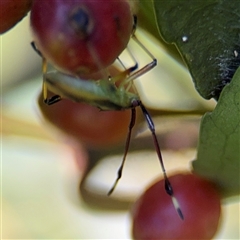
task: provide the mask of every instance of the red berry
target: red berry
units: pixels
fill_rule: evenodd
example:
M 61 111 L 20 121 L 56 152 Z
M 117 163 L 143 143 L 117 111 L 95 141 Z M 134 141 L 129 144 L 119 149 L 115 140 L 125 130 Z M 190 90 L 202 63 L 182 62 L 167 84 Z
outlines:
M 76 103 L 65 99 L 53 105 L 49 106 L 44 103 L 43 104 L 42 93 L 39 98 L 39 103 L 40 109 L 45 119 L 46 119 L 61 131 L 68 135 L 73 137 L 79 141 L 83 143 L 88 147 L 93 148 L 109 148 L 118 144 L 124 142 L 127 134 L 130 117 L 130 111 L 100 111 L 95 107 L 82 103 Z
M 34 40 L 37 47 L 46 59 L 61 71 L 67 72 L 74 75 L 85 76 L 90 73 L 96 72 L 105 68 L 113 63 L 121 52 L 126 48 L 132 32 L 133 26 L 133 14 L 128 0 L 100 0 L 96 1 L 88 0 L 34 0 L 31 13 L 31 24 Z
M 33 0 L 1 0 L 0 3 L 0 32 L 1 34 L 9 30 L 10 29 L 22 19 L 22 18 L 26 16 L 31 7 L 32 1 Z
M 169 179 L 172 185 L 176 199 L 179 203 L 184 216 L 184 220 L 181 220 L 173 206 L 170 196 L 165 192 L 164 185 L 164 180 L 160 180 L 150 187 L 145 192 L 135 204 L 133 212 L 133 221 L 132 232 L 134 239 L 159 239 L 192 239 L 212 239 L 218 228 L 221 209 L 220 197 L 216 188 L 212 183 L 195 175 L 186 173 L 188 174 L 178 174 L 170 177 Z

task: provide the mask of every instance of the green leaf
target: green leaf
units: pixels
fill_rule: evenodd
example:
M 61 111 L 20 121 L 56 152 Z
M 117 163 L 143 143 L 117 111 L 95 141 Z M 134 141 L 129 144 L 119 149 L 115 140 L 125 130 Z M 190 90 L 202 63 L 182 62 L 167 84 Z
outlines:
M 205 114 L 202 120 L 201 125 L 199 142 L 197 160 L 193 161 L 193 168 L 196 173 L 214 181 L 219 187 L 224 197 L 236 195 L 240 193 L 240 67 L 238 69 L 231 82 L 231 83 L 224 88 L 221 94 L 217 105 L 213 112 Z
M 232 78 L 240 62 L 240 1 L 218 0 L 186 1 L 188 0 L 154 0 L 154 5 L 158 26 L 163 39 L 168 42 L 176 45 L 187 65 L 193 78 L 194 83 L 197 90 L 201 96 L 207 99 L 213 98 L 218 99 L 220 93 L 222 89 Z
M 170 45 L 165 42 L 160 35 L 157 26 L 153 4 L 153 1 L 149 0 L 139 0 L 137 15 L 138 18 L 137 25 L 144 29 L 150 33 L 156 38 L 157 38 L 161 45 L 165 47 L 166 51 L 172 56 L 179 62 L 183 65 L 183 61 L 181 56 L 179 52 L 174 45 Z

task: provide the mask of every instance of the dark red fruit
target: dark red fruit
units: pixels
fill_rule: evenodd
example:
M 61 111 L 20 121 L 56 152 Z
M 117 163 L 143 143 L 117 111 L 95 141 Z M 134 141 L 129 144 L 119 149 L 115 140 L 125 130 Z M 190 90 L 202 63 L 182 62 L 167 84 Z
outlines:
M 89 74 L 103 69 L 112 64 L 118 56 L 126 47 L 131 36 L 133 25 L 133 15 L 128 0 L 99 0 L 95 1 L 89 0 L 34 0 L 31 13 L 31 24 L 34 40 L 37 47 L 46 59 L 54 65 L 57 69 L 74 75 L 85 76 Z
M 132 234 L 135 239 L 149 240 L 152 239 L 164 240 L 169 239 L 178 239 L 191 240 L 196 239 L 200 240 L 207 239 L 212 239 L 218 229 L 221 207 L 220 197 L 216 188 L 212 183 L 193 174 L 188 173 L 184 174 L 180 173 L 170 177 L 169 179 L 173 188 L 175 196 L 179 203 L 184 216 L 184 220 L 181 220 L 173 206 L 170 196 L 166 194 L 164 187 L 164 180 L 158 181 L 145 191 L 145 192 L 135 204 L 133 210 L 133 219 Z
M 0 3 L 0 34 L 1 34 L 7 31 L 13 27 L 16 24 L 24 17 L 26 16 L 31 7 L 32 1 L 33 0 L 1 0 Z
M 68 135 L 73 137 L 83 143 L 88 147 L 93 148 L 109 148 L 118 144 L 121 142 L 124 142 L 127 134 L 130 117 L 130 111 L 100 111 L 95 107 L 82 103 L 76 103 L 65 99 L 53 105 L 49 106 L 44 103 L 43 104 L 42 93 L 39 98 L 39 103 L 40 109 L 45 119 L 46 119 L 56 127 L 63 132 Z

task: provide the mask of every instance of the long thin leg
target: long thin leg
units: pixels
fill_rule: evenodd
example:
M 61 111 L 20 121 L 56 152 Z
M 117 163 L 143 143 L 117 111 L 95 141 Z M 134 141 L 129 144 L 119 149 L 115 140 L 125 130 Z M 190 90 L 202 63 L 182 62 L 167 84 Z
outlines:
M 154 68 L 157 64 L 157 60 L 154 56 L 138 39 L 134 33 L 132 36 L 132 38 L 139 46 L 139 47 L 143 49 L 143 50 L 152 60 L 151 62 L 147 64 L 143 67 L 138 70 L 137 70 L 139 66 L 138 67 L 138 63 L 136 59 L 132 53 L 129 48 L 127 48 L 128 52 L 134 63 L 134 65 L 124 71 L 127 75 L 126 79 L 120 84 L 120 87 L 127 85 L 133 81 L 135 79 L 141 76 L 149 71 Z M 119 58 L 119 57 L 117 58 L 121 65 L 125 68 L 123 63 L 122 62 Z M 124 88 L 127 90 L 130 88 L 131 84 L 130 84 L 128 88 Z M 117 81 L 119 78 L 114 79 Z
M 117 173 L 117 177 L 111 189 L 109 190 L 108 195 L 111 195 L 115 188 L 122 175 L 123 168 L 126 160 L 127 155 L 129 148 L 131 137 L 132 130 L 135 124 L 136 118 L 136 109 L 134 108 L 132 108 L 130 124 L 129 125 L 129 129 L 125 145 L 124 155 L 122 161 L 122 162 L 119 168 Z
M 183 214 L 181 210 L 178 202 L 174 195 L 173 189 L 169 180 L 167 176 L 166 171 L 164 165 L 162 156 L 159 143 L 155 132 L 155 128 L 154 124 L 150 115 L 142 103 L 139 100 L 139 104 L 145 117 L 147 123 L 152 134 L 153 139 L 155 147 L 160 163 L 164 177 L 165 181 L 165 189 L 168 195 L 169 194 L 171 196 L 173 204 L 177 212 L 181 219 L 185 218 L 184 217 Z
M 43 80 L 42 87 L 42 91 L 44 103 L 48 105 L 51 105 L 60 101 L 61 99 L 62 98 L 58 95 L 55 95 L 50 98 L 49 99 L 47 95 L 48 91 L 47 86 L 45 78 L 45 75 L 47 71 L 47 62 L 45 58 L 43 58 L 42 65 Z
M 33 41 L 30 43 L 35 52 L 41 57 L 43 57 L 42 53 L 39 51 L 34 41 Z
M 42 89 L 43 98 L 44 102 L 46 102 L 47 96 L 47 86 L 45 80 L 45 75 L 47 71 L 47 62 L 45 58 L 43 58 L 42 61 L 42 72 L 43 76 Z
M 31 44 L 32 47 L 39 56 L 42 57 L 42 72 L 43 76 L 42 89 L 43 99 L 45 104 L 50 105 L 55 103 L 61 100 L 61 97 L 57 95 L 52 96 L 54 97 L 48 98 L 47 95 L 47 87 L 45 79 L 45 75 L 47 72 L 47 62 L 43 55 L 42 54 L 38 49 L 34 41 L 32 41 Z
M 126 79 L 126 82 L 129 82 L 141 76 L 149 71 L 154 68 L 157 64 L 157 60 L 145 46 L 140 42 L 136 36 L 137 35 L 133 35 L 132 37 L 135 42 L 141 47 L 152 60 L 152 61 L 132 74 Z

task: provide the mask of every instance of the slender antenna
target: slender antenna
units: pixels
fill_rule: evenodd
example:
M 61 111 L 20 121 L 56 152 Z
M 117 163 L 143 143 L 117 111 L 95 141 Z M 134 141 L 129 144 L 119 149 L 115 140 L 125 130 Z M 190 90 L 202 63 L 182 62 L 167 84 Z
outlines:
M 132 130 L 135 124 L 136 118 L 136 110 L 134 106 L 131 110 L 131 120 L 130 120 L 128 133 L 125 145 L 124 155 L 122 161 L 122 162 L 119 168 L 117 173 L 117 177 L 111 189 L 109 190 L 108 195 L 108 196 L 112 194 L 112 193 L 116 187 L 116 186 L 122 175 L 123 168 L 124 166 L 129 148 L 131 137 Z
M 172 199 L 173 204 L 178 214 L 181 219 L 184 219 L 184 217 L 179 204 L 176 198 L 175 198 L 172 186 L 167 176 L 166 171 L 164 165 L 162 156 L 159 143 L 155 132 L 155 127 L 151 117 L 147 110 L 141 102 L 140 100 L 139 102 L 139 106 L 141 107 L 142 111 L 150 130 L 151 131 L 155 147 L 160 163 L 164 177 L 165 183 L 165 189 L 168 195 L 170 195 Z

